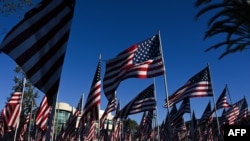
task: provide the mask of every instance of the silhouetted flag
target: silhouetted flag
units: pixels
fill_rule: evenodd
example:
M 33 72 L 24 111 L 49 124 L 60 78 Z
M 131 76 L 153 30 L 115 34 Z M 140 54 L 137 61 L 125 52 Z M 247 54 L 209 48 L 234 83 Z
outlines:
M 179 108 L 177 112 L 175 113 L 171 119 L 171 123 L 173 127 L 174 126 L 179 123 L 181 119 L 182 120 L 183 115 L 186 113 L 191 113 L 190 104 L 190 100 L 189 98 L 185 98 L 182 102 L 182 103 Z
M 179 102 L 185 98 L 202 97 L 204 97 L 213 96 L 212 85 L 208 67 L 205 67 L 205 68 L 189 79 L 186 83 L 170 96 L 168 98 L 169 105 L 167 102 L 165 105 L 166 107 L 170 106 L 169 107 Z
M 78 104 L 74 113 L 72 113 L 73 111 L 73 109 L 67 121 L 65 131 L 65 136 L 67 136 L 72 137 L 76 132 L 76 128 L 78 128 L 77 121 L 77 120 L 81 113 L 82 109 L 82 106 L 83 94 L 79 100 Z
M 2 117 L 5 124 L 5 128 L 6 127 L 11 130 L 16 128 L 17 120 L 19 119 L 21 111 L 20 107 L 21 105 L 22 92 L 14 92 L 11 96 L 11 97 L 8 102 L 4 108 L 2 112 Z
M 41 129 L 39 130 L 46 131 L 47 129 L 47 124 L 50 114 L 51 110 L 51 106 L 48 103 L 47 97 L 45 95 L 41 103 L 40 104 L 39 110 L 37 112 L 35 119 L 35 125 Z
M 104 128 L 104 124 L 105 120 L 107 117 L 110 112 L 111 114 L 111 112 L 116 110 L 117 106 L 117 100 L 118 99 L 114 98 L 113 99 L 109 101 L 105 110 L 101 118 L 100 119 L 100 129 L 103 129 Z
M 101 98 L 101 80 L 100 76 L 101 70 L 101 60 L 99 59 L 95 74 L 93 79 L 89 94 L 86 101 L 83 111 L 82 117 L 81 120 L 83 122 L 85 122 L 89 119 L 87 118 L 91 118 L 91 120 L 99 120 L 99 109 Z
M 63 67 L 63 65 L 67 44 L 69 37 L 71 25 L 72 20 L 74 11 L 75 0 L 51 0 L 53 1 L 46 0 L 42 0 L 37 6 L 26 13 L 24 19 L 20 21 L 17 25 L 13 27 L 11 31 L 7 34 L 2 42 L 0 50 L 12 58 L 22 69 L 25 73 L 28 79 L 40 90 L 47 95 L 49 101 L 51 97 L 57 94 L 58 89 L 59 85 L 61 72 Z
M 152 84 L 149 86 L 140 93 L 125 106 L 124 107 L 124 108 L 117 113 L 116 114 L 114 118 L 116 119 L 118 118 L 125 119 L 128 115 L 135 114 L 141 112 L 152 110 L 155 110 L 156 108 L 156 100 L 154 94 L 154 84 Z
M 197 131 L 198 133 L 197 126 L 198 126 L 197 121 L 195 114 L 195 113 L 193 110 L 192 117 L 192 118 L 190 122 L 190 126 L 189 133 L 190 131 L 189 138 L 192 140 L 194 140 L 200 137 L 198 135 Z
M 113 96 L 117 88 L 121 81 L 122 81 L 129 78 L 149 78 L 158 76 L 164 74 L 164 67 L 160 46 L 159 35 L 155 35 L 146 40 L 136 44 L 132 46 L 124 51 L 120 53 L 114 58 L 107 61 L 106 66 L 106 70 L 103 82 L 103 86 L 104 92 L 107 98 L 107 99 L 111 99 Z
M 213 111 L 211 110 L 211 106 L 210 101 L 209 101 L 201 117 L 199 121 L 199 126 L 201 126 L 201 125 L 210 123 L 212 120 Z
M 139 132 L 141 136 L 148 139 L 150 136 L 150 134 L 152 130 L 152 126 L 153 116 L 154 118 L 153 110 L 149 110 L 151 111 L 145 111 L 142 118 L 141 122 L 139 126 Z

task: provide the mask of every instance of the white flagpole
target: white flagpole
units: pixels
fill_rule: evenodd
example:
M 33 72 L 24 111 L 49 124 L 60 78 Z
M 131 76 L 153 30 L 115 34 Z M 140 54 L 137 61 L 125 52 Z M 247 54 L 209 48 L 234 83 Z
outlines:
M 160 45 L 160 49 L 162 60 L 164 67 L 164 79 L 165 91 L 166 95 L 167 109 L 169 113 L 169 107 L 168 94 L 167 81 L 166 76 L 166 72 L 164 59 L 162 47 L 161 36 L 160 35 L 160 31 L 159 29 L 158 33 Z
M 26 82 L 26 78 L 27 77 L 23 76 L 22 92 L 21 96 L 20 105 L 20 112 L 19 116 L 17 120 L 15 132 L 14 139 L 14 141 L 16 141 L 17 132 L 19 125 L 20 119 L 22 108 L 22 104 L 23 98 L 25 87 Z
M 215 100 L 213 87 L 212 86 L 212 81 L 211 74 L 208 63 L 207 66 L 209 70 L 209 74 L 211 83 L 211 87 L 213 92 L 213 101 L 215 109 L 215 113 L 216 117 L 217 125 L 219 137 L 220 139 L 224 139 L 223 138 L 221 135 L 220 130 L 219 119 L 218 121 L 217 110 Z

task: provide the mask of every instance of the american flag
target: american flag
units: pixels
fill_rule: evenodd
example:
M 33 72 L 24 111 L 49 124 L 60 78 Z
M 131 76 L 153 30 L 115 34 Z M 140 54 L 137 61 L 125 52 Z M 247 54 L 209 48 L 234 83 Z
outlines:
M 150 110 L 155 110 L 156 108 L 156 101 L 154 93 L 154 84 L 152 84 L 149 86 L 140 93 L 125 106 L 124 107 L 124 108 L 117 113 L 116 114 L 114 118 L 115 119 L 119 118 L 124 119 L 129 115 Z
M 95 74 L 93 79 L 89 94 L 86 101 L 85 105 L 83 109 L 83 113 L 81 119 L 82 122 L 86 122 L 88 121 L 90 117 L 93 120 L 99 120 L 99 109 L 101 98 L 101 80 L 100 76 L 101 70 L 101 59 L 99 59 Z
M 23 126 L 20 133 L 19 137 L 19 141 L 23 141 L 25 136 L 25 134 L 29 126 L 29 124 L 31 116 L 31 107 L 30 110 L 26 116 L 24 125 Z
M 246 100 L 245 97 L 232 104 L 232 106 L 226 110 L 224 110 L 221 117 L 222 117 L 221 119 L 221 123 L 225 124 L 229 124 L 230 125 L 234 124 L 247 116 L 248 110 L 248 105 Z
M 152 129 L 153 120 L 154 116 L 153 110 L 149 110 L 151 111 L 145 111 L 142 118 L 139 129 L 140 134 L 143 138 L 144 135 L 144 138 L 148 139 L 150 136 Z
M 212 120 L 213 111 L 211 109 L 211 105 L 210 101 L 209 101 L 201 117 L 199 121 L 199 126 L 210 123 Z
M 5 130 L 5 126 L 4 121 L 2 116 L 2 112 L 1 110 L 0 117 L 0 139 L 3 138 Z
M 161 53 L 160 46 L 159 35 L 157 34 L 146 40 L 132 46 L 120 53 L 114 58 L 107 61 L 106 66 L 106 71 L 104 76 L 103 85 L 104 92 L 107 98 L 107 99 L 111 99 L 113 96 L 117 88 L 121 81 L 122 81 L 129 78 L 149 78 L 158 76 L 163 74 L 165 70 Z
M 78 128 L 77 121 L 79 116 L 80 116 L 82 109 L 82 108 L 83 94 L 79 100 L 77 107 L 74 113 L 72 113 L 73 111 L 73 109 L 67 121 L 65 131 L 65 137 L 67 136 L 71 137 L 72 135 L 76 134 L 76 128 Z
M 115 98 L 111 99 L 108 103 L 106 108 L 101 118 L 100 119 L 100 128 L 102 129 L 104 126 L 105 119 L 106 119 L 109 113 L 111 113 L 111 112 L 116 110 L 117 106 L 117 100 L 118 99 Z
M 11 128 L 15 129 L 17 124 L 17 122 L 20 116 L 21 110 L 20 108 L 21 104 L 22 92 L 14 92 L 11 96 L 11 97 L 8 102 L 4 108 L 2 112 L 2 117 L 7 128 L 8 127 L 10 130 Z
M 25 73 L 29 80 L 40 90 L 47 95 L 49 102 L 50 98 L 57 94 L 65 54 L 70 32 L 71 24 L 73 16 L 74 10 L 75 0 L 54 0 L 50 1 L 46 0 L 42 0 L 37 6 L 26 13 L 24 19 L 20 21 L 17 25 L 13 27 L 11 31 L 7 34 L 2 42 L 0 50 L 12 58 L 22 69 Z
M 39 108 L 39 110 L 38 110 L 35 118 L 35 122 L 36 126 L 37 126 L 41 129 L 40 130 L 44 131 L 47 130 L 47 124 L 50 114 L 51 110 L 51 106 L 48 103 L 47 97 L 45 96 L 44 96 Z
M 242 119 L 247 117 L 249 110 L 248 111 L 248 106 L 246 98 L 245 97 L 235 103 L 234 106 L 235 104 L 238 108 L 239 106 L 239 114 L 237 120 L 240 121 Z
M 190 122 L 190 126 L 189 131 L 190 132 L 189 137 L 191 140 L 194 140 L 200 137 L 199 136 L 198 133 L 197 135 L 198 129 L 197 130 L 198 125 L 197 120 L 195 114 L 195 113 L 193 110 L 192 117 Z
M 213 96 L 212 85 L 208 67 L 205 67 L 205 68 L 192 77 L 181 87 L 170 96 L 169 96 L 165 105 L 166 107 L 170 107 L 174 104 L 179 102 L 185 98 L 202 97 L 204 97 Z
M 94 120 L 90 120 L 84 128 L 83 127 L 80 135 L 81 139 L 81 140 L 88 141 L 93 141 L 95 137 L 95 121 Z
M 236 123 L 236 120 L 239 114 L 239 110 L 240 111 L 238 106 L 234 105 L 233 105 L 228 109 L 223 111 L 221 118 L 221 121 L 219 121 L 223 124 L 227 124 L 231 125 Z
M 227 94 L 227 85 L 223 90 L 216 103 L 216 108 L 217 110 L 223 108 L 229 108 L 231 106 L 227 101 L 226 92 Z
M 179 108 L 178 110 L 171 119 L 172 126 L 176 126 L 174 125 L 178 123 L 176 122 L 180 122 L 179 121 L 183 116 L 185 113 L 191 113 L 190 104 L 190 100 L 189 98 L 185 98 L 182 102 L 182 103 Z

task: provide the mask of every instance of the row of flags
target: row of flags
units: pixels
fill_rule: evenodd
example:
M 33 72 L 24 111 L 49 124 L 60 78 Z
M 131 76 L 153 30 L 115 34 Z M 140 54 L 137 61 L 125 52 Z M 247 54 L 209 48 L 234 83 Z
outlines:
M 101 138 L 101 134 L 96 135 L 96 131 L 104 129 L 104 123 L 109 113 L 115 111 L 113 122 L 114 123 L 110 139 L 115 140 L 121 138 L 130 137 L 130 127 L 122 121 L 127 119 L 129 115 L 140 113 L 144 113 L 142 119 L 138 133 L 142 139 L 151 137 L 152 131 L 152 122 L 156 108 L 155 88 L 154 83 L 148 86 L 137 95 L 121 109 L 117 100 L 116 91 L 122 81 L 131 78 L 145 79 L 165 75 L 165 68 L 161 44 L 160 31 L 158 33 L 145 40 L 135 44 L 121 52 L 115 57 L 106 61 L 106 68 L 103 81 L 103 88 L 105 96 L 108 100 L 108 104 L 102 117 L 99 120 L 101 97 L 101 55 L 99 58 L 96 70 L 89 93 L 84 106 L 82 106 L 83 97 L 81 97 L 76 110 L 70 117 L 66 125 L 62 129 L 57 140 L 73 139 L 93 140 L 96 138 Z M 38 89 L 44 93 L 45 95 L 36 114 L 35 121 L 35 138 L 46 140 L 53 140 L 53 133 L 55 106 L 60 80 L 65 55 L 70 33 L 71 25 L 74 13 L 75 0 L 59 0 L 57 1 L 42 1 L 37 6 L 26 13 L 24 18 L 6 35 L 1 44 L 0 51 L 6 54 L 14 60 L 21 67 L 29 81 Z M 158 131 L 159 137 L 171 140 L 176 138 L 177 133 L 194 139 L 198 125 L 193 111 L 192 116 L 189 133 L 183 131 L 187 130 L 183 117 L 184 113 L 191 113 L 190 104 L 190 98 L 213 97 L 213 90 L 210 73 L 209 66 L 206 67 L 193 76 L 182 86 L 171 95 L 166 97 L 165 107 L 168 111 L 166 118 Z M 14 92 L 10 99 L 4 108 L 1 113 L 0 132 L 3 138 L 9 131 L 14 131 L 18 128 L 21 109 L 22 92 Z M 241 117 L 246 117 L 246 111 L 242 112 L 242 108 L 246 110 L 247 102 L 237 102 L 237 104 L 230 105 L 227 103 L 224 95 L 222 95 L 216 104 L 217 109 L 211 110 L 210 102 L 205 111 L 211 111 L 203 115 L 198 123 L 202 124 L 204 119 L 206 124 L 212 113 L 216 112 L 219 108 L 226 108 L 222 116 L 227 119 L 221 123 L 235 124 L 231 121 L 231 111 Z M 28 120 L 32 119 L 27 117 L 25 124 L 18 140 L 22 140 L 27 129 Z M 182 101 L 181 107 L 178 109 L 174 106 Z M 96 122 L 100 126 L 96 130 Z M 48 136 L 48 132 L 52 132 L 52 136 Z M 121 132 L 128 133 L 127 137 Z M 80 119 L 78 124 L 76 119 Z M 238 118 L 234 117 L 233 121 Z

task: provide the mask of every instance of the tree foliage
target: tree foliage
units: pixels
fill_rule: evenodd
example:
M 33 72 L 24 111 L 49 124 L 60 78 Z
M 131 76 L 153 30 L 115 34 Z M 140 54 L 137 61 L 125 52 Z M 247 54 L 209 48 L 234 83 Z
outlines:
M 195 6 L 200 7 L 201 5 L 205 5 L 204 6 L 201 10 L 199 10 L 195 17 L 198 19 L 201 16 L 209 12 L 215 12 L 215 13 L 208 21 L 208 29 L 205 33 L 204 39 L 210 38 L 220 34 L 226 35 L 225 40 L 214 45 L 213 45 L 204 51 L 208 51 L 212 49 L 225 48 L 224 52 L 219 56 L 219 60 L 220 59 L 229 54 L 237 52 L 240 52 L 249 48 L 250 44 L 250 16 L 247 14 L 250 13 L 250 4 L 248 0 L 223 0 L 220 2 L 214 2 L 210 0 L 197 0 L 195 4 Z
M 3 14 L 16 14 L 20 12 L 21 11 L 25 10 L 33 5 L 33 0 L 0 0 L 0 13 Z

